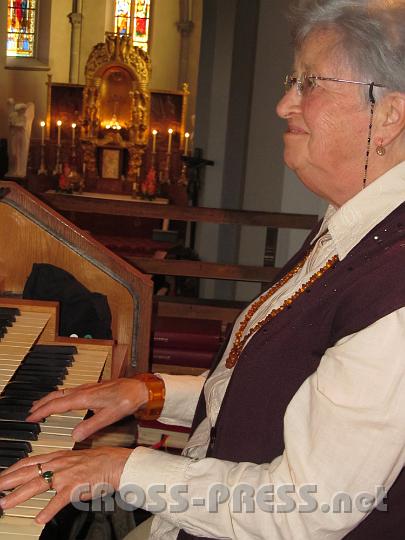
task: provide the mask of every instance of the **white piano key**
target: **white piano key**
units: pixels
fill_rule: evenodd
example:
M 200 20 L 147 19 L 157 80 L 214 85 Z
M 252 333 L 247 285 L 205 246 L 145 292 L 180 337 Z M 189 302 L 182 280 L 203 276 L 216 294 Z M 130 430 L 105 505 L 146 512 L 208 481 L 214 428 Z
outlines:
M 44 527 L 45 526 L 37 524 L 34 520 L 30 519 L 7 516 L 8 515 L 1 517 L 0 526 L 1 540 L 11 539 L 16 540 L 16 536 L 24 540 L 25 538 L 30 539 L 34 538 L 39 539 Z

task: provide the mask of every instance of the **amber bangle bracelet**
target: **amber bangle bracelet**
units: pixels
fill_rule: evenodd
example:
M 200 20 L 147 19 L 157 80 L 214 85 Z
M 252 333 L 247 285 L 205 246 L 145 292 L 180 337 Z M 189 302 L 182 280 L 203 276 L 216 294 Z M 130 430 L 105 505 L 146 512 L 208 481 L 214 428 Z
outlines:
M 151 373 L 141 373 L 134 376 L 135 379 L 145 383 L 148 391 L 148 402 L 136 412 L 135 415 L 139 420 L 156 420 L 161 414 L 164 405 L 165 397 L 165 387 L 164 382 L 162 379 Z

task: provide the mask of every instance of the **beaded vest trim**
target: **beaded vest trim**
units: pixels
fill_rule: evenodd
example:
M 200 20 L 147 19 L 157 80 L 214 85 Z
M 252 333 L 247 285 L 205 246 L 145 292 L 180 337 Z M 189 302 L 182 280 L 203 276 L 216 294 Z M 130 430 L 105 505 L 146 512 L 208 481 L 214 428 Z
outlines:
M 322 277 L 326 271 L 333 267 L 338 261 L 338 256 L 334 255 L 325 265 L 312 275 L 308 281 L 300 286 L 298 290 L 283 302 L 281 306 L 270 311 L 268 315 L 249 330 L 249 331 L 244 337 L 243 334 L 250 320 L 263 303 L 268 300 L 271 296 L 292 278 L 304 265 L 309 255 L 308 252 L 301 261 L 266 292 L 257 299 L 250 307 L 244 318 L 240 323 L 239 328 L 236 333 L 232 348 L 226 360 L 226 367 L 230 369 L 235 366 L 248 339 L 272 319 L 287 308 L 316 281 Z

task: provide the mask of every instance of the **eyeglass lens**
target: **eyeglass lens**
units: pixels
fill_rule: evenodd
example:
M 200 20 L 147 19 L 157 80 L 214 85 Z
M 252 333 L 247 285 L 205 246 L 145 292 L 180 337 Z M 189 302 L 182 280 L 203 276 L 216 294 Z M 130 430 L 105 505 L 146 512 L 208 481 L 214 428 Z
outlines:
M 298 77 L 294 75 L 287 75 L 284 83 L 285 91 L 288 92 L 294 86 L 296 86 L 296 90 L 299 96 L 304 94 L 311 86 L 312 79 L 304 73 Z

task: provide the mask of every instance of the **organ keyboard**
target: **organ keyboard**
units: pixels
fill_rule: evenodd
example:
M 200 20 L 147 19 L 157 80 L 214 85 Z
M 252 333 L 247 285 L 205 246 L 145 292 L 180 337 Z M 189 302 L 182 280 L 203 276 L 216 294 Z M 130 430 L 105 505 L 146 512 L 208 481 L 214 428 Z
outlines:
M 0 299 L 0 467 L 7 467 L 25 455 L 31 456 L 63 449 L 70 450 L 73 446 L 71 435 L 73 429 L 83 418 L 87 411 L 76 411 L 51 416 L 39 425 L 23 422 L 32 402 L 53 389 L 71 388 L 84 383 L 97 382 L 101 376 L 105 365 L 112 353 L 112 343 L 93 340 L 63 340 L 55 335 L 53 340 L 49 339 L 56 318 L 55 307 L 45 302 L 13 301 Z M 44 526 L 34 523 L 34 518 L 53 496 L 53 491 L 47 491 L 6 512 L 0 519 L 0 540 L 31 540 L 40 538 Z

